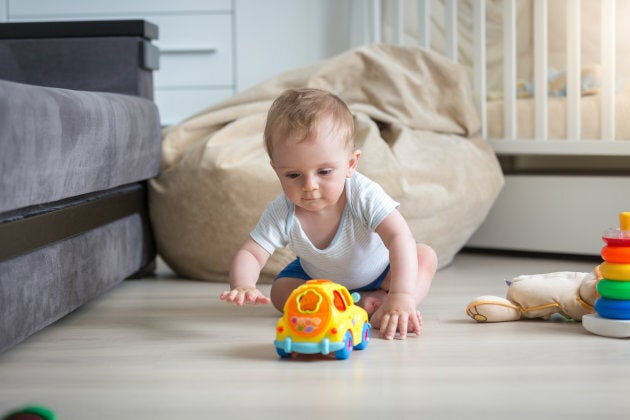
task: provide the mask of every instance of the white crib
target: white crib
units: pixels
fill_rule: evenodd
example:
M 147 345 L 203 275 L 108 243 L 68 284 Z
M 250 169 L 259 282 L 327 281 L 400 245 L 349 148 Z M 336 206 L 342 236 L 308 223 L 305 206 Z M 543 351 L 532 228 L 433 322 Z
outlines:
M 595 0 L 372 0 L 362 4 L 365 41 L 413 44 L 438 51 L 468 68 L 482 125 L 482 134 L 496 151 L 506 174 L 506 185 L 486 221 L 468 243 L 471 247 L 573 254 L 597 255 L 601 247 L 600 236 L 605 227 L 616 226 L 618 212 L 630 210 L 630 86 L 630 32 L 624 26 L 630 16 L 630 1 Z

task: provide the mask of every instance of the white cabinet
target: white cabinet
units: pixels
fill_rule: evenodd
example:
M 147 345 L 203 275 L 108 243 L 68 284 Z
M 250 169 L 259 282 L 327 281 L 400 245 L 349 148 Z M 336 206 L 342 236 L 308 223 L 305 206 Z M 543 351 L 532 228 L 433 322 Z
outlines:
M 159 107 L 163 125 L 173 124 L 241 91 L 278 74 L 332 56 L 350 48 L 350 23 L 352 15 L 363 9 L 354 7 L 359 0 L 118 0 L 95 1 L 74 0 L 0 0 L 0 20 L 17 21 L 135 19 L 145 19 L 159 26 L 159 39 L 154 42 L 160 49 L 160 69 L 154 73 L 155 100 Z
M 160 69 L 154 73 L 155 100 L 160 110 L 162 124 L 171 125 L 201 110 L 233 95 L 235 91 L 234 70 L 234 8 L 232 0 L 113 0 L 102 2 L 87 2 L 80 0 L 0 0 L 0 6 L 5 5 L 2 9 L 6 16 L 0 15 L 0 20 L 17 21 L 72 20 L 143 19 L 159 26 L 159 39 L 153 42 L 160 48 Z
M 44 16 L 54 17 L 52 16 L 67 17 L 74 14 L 83 16 L 139 14 L 144 13 L 180 13 L 187 12 L 191 13 L 207 11 L 216 12 L 232 12 L 232 0 L 116 0 L 98 1 L 70 0 L 8 0 L 11 16 L 28 19 Z

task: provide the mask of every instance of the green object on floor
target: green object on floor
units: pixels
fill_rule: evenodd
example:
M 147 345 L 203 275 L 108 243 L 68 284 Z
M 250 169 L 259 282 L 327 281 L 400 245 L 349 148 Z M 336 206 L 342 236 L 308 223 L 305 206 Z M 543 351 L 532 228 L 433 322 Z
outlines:
M 56 420 L 57 418 L 53 411 L 45 407 L 33 405 L 34 406 L 28 406 L 11 412 L 2 418 L 2 420 Z

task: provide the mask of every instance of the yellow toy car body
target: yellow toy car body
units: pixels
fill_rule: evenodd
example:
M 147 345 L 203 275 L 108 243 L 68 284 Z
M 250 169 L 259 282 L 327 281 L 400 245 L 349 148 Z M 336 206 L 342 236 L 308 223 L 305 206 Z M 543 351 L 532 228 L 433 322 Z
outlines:
M 275 346 L 278 353 L 283 358 L 290 357 L 292 352 L 307 354 L 314 354 L 319 353 L 326 355 L 332 352 L 337 359 L 347 359 L 353 350 L 362 350 L 367 346 L 370 335 L 370 326 L 367 313 L 364 309 L 354 304 L 358 301 L 358 294 L 350 294 L 346 287 L 328 280 L 309 280 L 303 285 L 295 289 L 287 300 L 284 307 L 284 315 L 277 321 Z

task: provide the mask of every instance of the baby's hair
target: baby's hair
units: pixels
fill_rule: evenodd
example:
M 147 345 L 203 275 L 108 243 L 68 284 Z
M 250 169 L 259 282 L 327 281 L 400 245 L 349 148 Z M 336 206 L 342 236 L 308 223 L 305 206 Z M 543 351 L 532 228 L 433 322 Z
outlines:
M 281 139 L 285 140 L 290 138 L 297 141 L 308 139 L 319 122 L 326 117 L 332 117 L 335 129 L 340 131 L 348 148 L 354 151 L 354 119 L 346 103 L 337 96 L 329 92 L 319 89 L 306 88 L 302 89 L 290 89 L 283 92 L 273 103 L 268 113 L 264 134 L 264 140 L 268 155 L 272 158 L 273 146 L 273 140 Z

